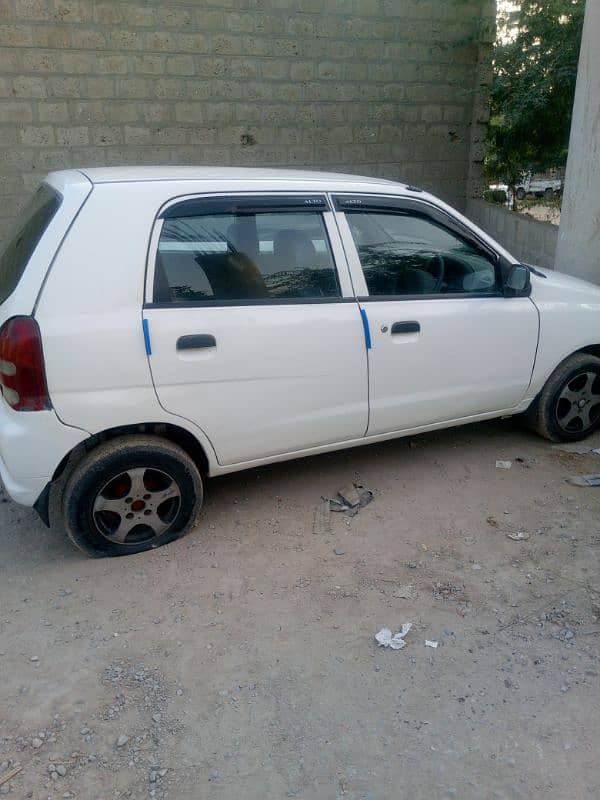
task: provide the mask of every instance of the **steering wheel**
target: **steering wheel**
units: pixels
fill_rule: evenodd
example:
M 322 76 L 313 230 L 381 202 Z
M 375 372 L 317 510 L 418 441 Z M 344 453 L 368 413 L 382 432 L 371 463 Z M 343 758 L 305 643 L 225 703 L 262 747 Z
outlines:
M 436 281 L 432 294 L 440 292 L 445 276 L 445 263 L 443 257 L 438 253 L 434 253 L 430 259 L 430 272 L 432 276 Z

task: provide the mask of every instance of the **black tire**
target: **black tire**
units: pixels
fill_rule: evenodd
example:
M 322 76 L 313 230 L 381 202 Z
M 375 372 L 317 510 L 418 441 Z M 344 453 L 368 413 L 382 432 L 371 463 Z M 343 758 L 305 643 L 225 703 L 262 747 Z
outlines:
M 578 352 L 564 360 L 551 375 L 528 415 L 530 424 L 542 436 L 554 442 L 565 441 L 578 441 L 590 435 L 600 424 L 600 358 Z
M 548 187 L 549 188 L 546 188 L 543 195 L 546 200 L 550 200 L 553 199 L 554 195 L 554 191 L 552 188 Z
M 516 196 L 518 200 L 522 200 L 526 197 L 526 193 L 523 187 L 518 187 L 516 190 Z
M 198 469 L 190 457 L 178 446 L 158 436 L 138 435 L 124 435 L 101 444 L 82 459 L 68 479 L 62 495 L 62 517 L 67 534 L 76 547 L 91 557 L 119 556 L 138 553 L 159 547 L 185 535 L 194 527 L 203 502 L 203 483 Z

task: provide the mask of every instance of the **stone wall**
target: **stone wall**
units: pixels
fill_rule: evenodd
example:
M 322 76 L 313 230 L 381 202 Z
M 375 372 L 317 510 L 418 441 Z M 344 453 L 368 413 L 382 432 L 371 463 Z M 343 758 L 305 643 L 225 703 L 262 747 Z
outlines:
M 513 212 L 499 205 L 476 199 L 468 199 L 466 215 L 504 247 L 516 258 L 522 261 L 550 269 L 554 269 L 559 227 L 550 223 L 536 220 L 526 215 Z
M 82 165 L 173 164 L 308 166 L 383 176 L 423 185 L 463 208 L 468 188 L 477 187 L 482 152 L 481 133 L 486 114 L 480 95 L 481 63 L 494 29 L 494 0 L 159 0 L 97 2 L 93 0 L 0 0 L 0 235 L 39 179 L 50 170 Z

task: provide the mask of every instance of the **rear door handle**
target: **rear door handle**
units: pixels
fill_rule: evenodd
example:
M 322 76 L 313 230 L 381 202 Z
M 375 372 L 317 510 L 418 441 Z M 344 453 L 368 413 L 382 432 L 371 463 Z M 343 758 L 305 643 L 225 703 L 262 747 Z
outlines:
M 417 333 L 421 331 L 420 323 L 416 321 L 404 321 L 402 322 L 397 322 L 393 323 L 391 330 L 392 335 L 398 334 L 402 334 Z
M 179 337 L 176 346 L 177 350 L 185 350 L 205 348 L 216 347 L 216 340 L 213 335 L 205 334 L 198 334 L 196 335 L 188 335 Z

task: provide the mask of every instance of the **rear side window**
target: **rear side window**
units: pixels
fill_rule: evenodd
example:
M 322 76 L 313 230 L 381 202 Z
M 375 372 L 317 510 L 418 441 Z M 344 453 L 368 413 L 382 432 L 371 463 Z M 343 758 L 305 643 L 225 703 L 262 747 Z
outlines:
M 6 245 L 0 252 L 0 303 L 4 302 L 12 293 L 18 284 L 21 277 L 33 252 L 58 209 L 62 198 L 48 186 L 44 184 L 38 190 L 21 213 L 15 225 L 13 233 L 9 235 Z
M 341 292 L 322 213 L 315 211 L 281 212 L 271 209 L 264 212 L 221 213 L 192 216 L 172 217 L 164 220 L 159 242 L 155 272 L 153 300 L 161 303 L 250 301 L 256 299 L 271 301 L 339 297 Z

